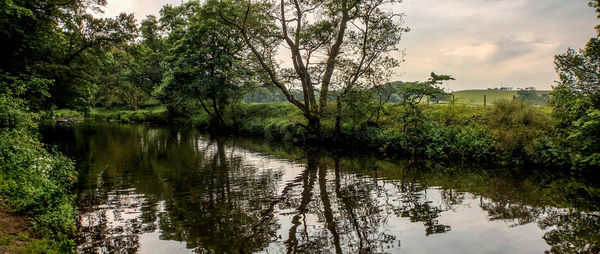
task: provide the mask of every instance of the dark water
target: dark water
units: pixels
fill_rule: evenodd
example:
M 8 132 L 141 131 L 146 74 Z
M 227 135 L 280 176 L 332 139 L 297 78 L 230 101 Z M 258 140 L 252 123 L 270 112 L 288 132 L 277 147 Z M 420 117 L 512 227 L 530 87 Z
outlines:
M 559 253 L 600 253 L 600 189 L 568 178 L 536 173 L 520 175 L 514 171 L 437 166 L 433 163 L 419 163 L 408 161 L 387 161 L 368 156 L 346 156 L 324 151 L 311 151 L 267 143 L 258 139 L 210 138 L 192 130 L 106 123 L 79 123 L 72 125 L 50 125 L 43 128 L 43 140 L 76 159 L 80 171 L 77 202 L 79 207 L 78 251 L 84 253 L 243 253 L 251 252 L 284 253 L 541 253 L 548 251 Z

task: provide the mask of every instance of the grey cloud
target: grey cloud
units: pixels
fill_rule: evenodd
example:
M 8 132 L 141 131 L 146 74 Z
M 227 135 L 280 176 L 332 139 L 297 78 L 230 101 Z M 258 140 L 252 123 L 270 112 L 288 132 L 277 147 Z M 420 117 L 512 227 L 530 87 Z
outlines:
M 407 14 L 406 23 L 411 29 L 402 42 L 402 47 L 406 49 L 408 57 L 401 67 L 399 79 L 414 80 L 426 79 L 430 71 L 453 74 L 457 77 L 457 81 L 450 86 L 454 89 L 484 88 L 490 84 L 498 84 L 502 82 L 510 82 L 519 85 L 533 85 L 541 89 L 549 89 L 556 77 L 553 64 L 553 55 L 562 53 L 569 47 L 579 48 L 584 46 L 588 39 L 596 34 L 593 28 L 598 22 L 593 9 L 587 6 L 588 0 L 418 0 L 404 0 L 402 11 Z
M 517 58 L 524 55 L 531 53 L 535 50 L 535 46 L 534 42 L 528 42 L 509 37 L 505 37 L 498 40 L 493 43 L 497 48 L 493 55 L 489 59 L 489 61 L 498 62 Z

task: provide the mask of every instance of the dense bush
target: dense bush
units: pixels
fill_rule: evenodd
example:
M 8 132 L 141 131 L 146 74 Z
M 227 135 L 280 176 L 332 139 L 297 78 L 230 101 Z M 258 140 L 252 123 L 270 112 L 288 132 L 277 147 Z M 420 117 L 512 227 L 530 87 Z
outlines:
M 12 97 L 0 96 L 0 130 L 4 130 L 15 129 L 22 130 L 28 132 L 34 132 L 37 126 L 35 120 L 36 115 L 25 110 L 26 109 L 22 100 L 17 99 Z
M 379 127 L 363 125 L 361 128 L 352 130 L 349 126 L 342 129 L 343 134 L 340 142 L 351 144 L 358 147 L 364 147 L 377 148 L 381 151 L 385 151 L 389 155 L 398 155 L 423 157 L 431 159 L 484 161 L 493 158 L 496 153 L 496 142 L 487 129 L 475 125 L 457 126 L 445 126 L 428 120 L 416 130 L 410 133 L 404 132 L 400 129 L 394 126 L 387 126 Z
M 426 130 L 422 136 L 422 148 L 426 157 L 434 159 L 453 159 L 466 160 L 483 161 L 491 159 L 496 153 L 496 140 L 490 134 L 488 130 L 474 125 L 462 126 L 452 126 L 448 127 L 432 124 Z
M 538 139 L 534 152 L 530 157 L 528 163 L 535 165 L 543 166 L 547 169 L 559 170 L 564 169 L 569 169 L 572 164 L 571 160 L 571 156 L 568 151 L 551 137 L 544 135 Z
M 74 245 L 72 238 L 75 230 L 74 209 L 69 191 L 76 180 L 76 175 L 73 162 L 60 154 L 47 152 L 36 139 L 34 114 L 28 113 L 19 101 L 11 98 L 0 97 L 0 151 L 0 197 L 2 204 L 12 211 L 27 216 L 31 224 L 31 229 L 35 232 L 44 237 L 62 252 L 70 252 Z
M 558 123 L 558 134 L 560 139 L 560 143 L 569 150 L 573 161 L 573 168 L 578 171 L 585 172 L 599 172 L 600 164 L 600 102 L 595 101 L 592 96 L 572 88 L 571 84 L 561 84 L 551 93 L 551 103 L 554 109 L 553 114 Z
M 492 134 L 497 142 L 497 148 L 504 160 L 513 164 L 522 164 L 529 160 L 535 154 L 539 139 L 551 129 L 551 118 L 545 113 L 537 108 L 525 103 L 515 100 L 511 101 L 500 101 L 495 104 L 493 108 L 487 115 L 487 121 Z

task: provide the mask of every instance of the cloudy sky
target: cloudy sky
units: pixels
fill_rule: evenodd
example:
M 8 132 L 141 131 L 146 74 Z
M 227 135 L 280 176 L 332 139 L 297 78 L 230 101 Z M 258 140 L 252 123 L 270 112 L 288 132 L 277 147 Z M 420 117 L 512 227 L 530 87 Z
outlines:
M 406 81 L 425 80 L 431 71 L 453 75 L 457 80 L 450 84 L 451 90 L 457 90 L 505 86 L 523 87 L 534 86 L 539 89 L 549 89 L 556 78 L 553 61 L 554 55 L 564 52 L 568 47 L 581 48 L 595 33 L 593 26 L 597 23 L 595 11 L 587 5 L 588 0 L 404 0 L 398 7 L 398 11 L 405 14 L 405 24 L 412 30 L 403 37 L 400 47 L 406 50 L 405 61 L 397 71 L 397 79 Z M 183 0 L 109 0 L 104 15 L 114 16 L 121 12 L 135 13 L 139 21 L 151 13 L 158 16 L 158 12 L 164 4 L 180 4 Z

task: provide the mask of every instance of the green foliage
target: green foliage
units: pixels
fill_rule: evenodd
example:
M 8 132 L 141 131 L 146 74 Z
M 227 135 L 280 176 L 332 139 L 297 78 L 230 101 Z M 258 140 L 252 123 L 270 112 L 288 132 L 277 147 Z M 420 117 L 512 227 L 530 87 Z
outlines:
M 62 252 L 70 252 L 75 244 L 72 239 L 75 229 L 74 212 L 70 190 L 76 180 L 77 180 L 73 162 L 60 154 L 47 152 L 35 138 L 37 134 L 37 114 L 28 112 L 23 100 L 4 96 L 0 96 L 0 198 L 2 205 L 7 207 L 16 213 L 22 214 L 28 217 L 33 231 L 47 238 L 60 248 Z
M 424 149 L 424 153 L 428 158 L 437 159 L 456 159 L 464 161 L 487 161 L 494 158 L 496 152 L 496 141 L 487 129 L 480 127 L 471 125 L 467 126 L 452 126 L 448 127 L 440 126 L 435 123 L 428 127 L 423 135 L 423 141 Z
M 71 239 L 75 230 L 74 212 L 69 191 L 76 179 L 76 175 L 72 161 L 61 155 L 50 153 L 43 149 L 41 144 L 36 141 L 27 134 L 17 130 L 5 130 L 0 133 L 0 195 L 3 199 L 3 203 L 18 213 L 29 216 L 33 230 L 59 243 L 64 250 L 71 250 L 74 244 Z
M 80 119 L 83 118 L 84 115 L 80 112 L 74 110 L 66 109 L 61 109 L 57 110 L 53 110 L 52 112 L 52 116 L 55 117 L 67 117 Z
M 257 136 L 262 136 L 273 139 L 283 140 L 289 142 L 301 142 L 303 139 L 304 129 L 299 125 L 305 122 L 301 114 L 288 103 L 282 102 L 280 103 L 258 104 L 243 104 L 240 111 L 239 119 L 235 127 L 238 132 Z
M 224 116 L 225 111 L 239 102 L 244 96 L 244 87 L 254 79 L 250 69 L 251 63 L 243 56 L 248 54 L 247 50 L 238 31 L 221 23 L 215 3 L 202 5 L 197 2 L 190 2 L 181 6 L 169 9 L 170 14 L 177 12 L 186 16 L 185 24 L 174 28 L 168 39 L 171 48 L 168 62 L 170 67 L 161 90 L 161 99 L 167 104 L 171 104 L 168 110 L 181 110 L 178 105 L 190 101 L 199 103 L 206 113 L 210 115 L 214 126 L 220 125 L 224 126 L 228 125 Z M 230 108 L 230 114 L 236 111 Z
M 467 125 L 471 124 L 486 125 L 486 117 L 487 113 L 491 110 L 491 107 L 472 106 L 470 105 L 459 103 L 453 103 L 446 105 L 433 105 L 425 108 L 423 113 L 439 124 L 447 126 L 456 125 Z
M 405 105 L 412 107 L 416 105 L 421 103 L 424 98 L 429 97 L 433 97 L 442 96 L 447 93 L 440 87 L 443 81 L 455 80 L 451 76 L 447 75 L 438 75 L 432 72 L 428 81 L 422 82 L 406 82 L 398 85 L 397 92 L 401 99 L 400 104 Z
M 47 239 L 40 239 L 42 240 L 35 239 L 30 242 L 27 246 L 23 248 L 18 250 L 21 253 L 32 253 L 55 254 L 59 254 L 67 252 L 70 252 L 63 249 L 55 242 L 51 240 Z
M 244 98 L 244 101 L 250 103 L 257 103 L 280 102 L 287 102 L 286 98 L 277 88 L 260 86 L 254 89 L 250 89 Z M 290 89 L 290 92 L 295 99 L 301 100 L 303 96 L 301 90 L 295 89 Z
M 98 56 L 101 56 L 103 51 L 113 46 L 133 39 L 136 31 L 134 16 L 122 14 L 114 18 L 96 18 L 88 12 L 106 4 L 105 0 L 93 1 L 69 1 L 62 3 L 46 0 L 33 1 L 17 0 L 4 0 L 0 6 L 0 40 L 4 42 L 0 52 L 0 59 L 11 59 L 0 63 L 0 71 L 3 76 L 12 76 L 29 83 L 26 93 L 18 96 L 28 100 L 32 109 L 48 109 L 53 105 L 73 107 L 83 111 L 89 107 L 97 86 L 98 78 L 101 74 L 98 67 Z M 21 82 L 13 81 L 7 82 L 2 76 L 0 83 L 7 83 L 19 89 Z
M 25 131 L 23 132 L 33 133 L 37 127 L 37 123 L 35 121 L 36 115 L 27 111 L 22 100 L 4 96 L 0 96 L 0 131 L 3 131 L 15 129 Z
M 139 101 L 143 95 L 139 88 L 134 83 L 130 81 L 130 76 L 131 70 L 130 66 L 134 60 L 133 56 L 126 50 L 118 48 L 114 48 L 108 52 L 100 59 L 101 63 L 102 72 L 107 73 L 100 78 L 100 83 L 101 83 L 95 96 L 94 102 L 101 105 L 106 108 L 109 108 L 115 105 L 130 105 L 132 109 L 137 110 L 139 107 Z
M 18 131 L 3 131 L 0 135 L 0 156 L 1 160 L 0 167 L 0 173 L 2 177 L 0 183 L 0 194 L 3 198 L 5 203 L 16 212 L 25 214 L 32 219 L 33 229 L 43 234 L 61 240 L 66 240 L 73 234 L 75 225 L 73 217 L 74 213 L 68 191 L 76 179 L 73 163 L 64 156 L 49 153 L 42 148 L 41 144 Z
M 402 112 L 400 116 L 402 124 L 403 131 L 410 132 L 418 130 L 423 122 L 424 118 L 422 114 L 422 107 L 419 106 L 424 98 L 444 96 L 447 94 L 440 86 L 444 81 L 453 80 L 455 79 L 448 75 L 438 75 L 432 72 L 428 81 L 422 82 L 410 82 L 399 84 L 397 90 L 400 97 L 400 101 L 399 103 L 402 107 Z
M 109 120 L 116 120 L 125 123 L 140 123 L 149 122 L 161 124 L 165 124 L 169 123 L 169 119 L 167 109 L 163 106 L 157 106 L 155 107 L 151 107 L 145 108 L 135 111 L 131 110 L 117 109 L 113 109 L 93 108 L 90 113 L 90 118 Z
M 530 87 L 522 89 L 518 90 L 517 94 L 519 98 L 522 102 L 525 102 L 538 105 L 546 103 L 544 97 L 539 94 L 534 87 Z
M 94 104 L 109 108 L 119 105 L 129 105 L 132 109 L 137 110 L 144 104 L 155 99 L 156 91 L 162 83 L 163 78 L 163 74 L 166 70 L 164 62 L 166 53 L 165 40 L 161 35 L 159 25 L 155 16 L 148 16 L 141 24 L 140 29 L 142 33 L 142 37 L 140 41 L 112 48 L 99 57 L 100 63 L 100 70 L 102 74 L 99 78 L 99 85 L 97 93 L 94 100 Z
M 559 136 L 562 141 L 562 145 L 568 148 L 573 159 L 574 169 L 585 172 L 596 172 L 600 166 L 600 61 L 600 27 L 596 27 L 598 35 L 590 39 L 585 48 L 577 51 L 570 48 L 565 54 L 555 56 L 555 65 L 560 78 L 551 95 L 550 103 L 553 107 L 554 117 L 558 120 Z M 589 5 L 599 12 L 598 1 L 592 1 Z
M 499 149 L 507 153 L 518 158 L 523 154 L 532 154 L 537 144 L 538 138 L 551 128 L 550 117 L 540 110 L 528 104 L 517 101 L 500 101 L 494 105 L 492 109 L 487 116 L 491 132 L 497 140 Z
M 49 88 L 53 83 L 53 81 L 46 79 L 24 74 L 16 76 L 11 75 L 8 73 L 0 73 L 0 93 L 2 96 L 22 99 L 25 102 L 33 109 L 40 109 L 44 107 L 42 104 L 44 100 L 50 97 Z
M 568 152 L 562 145 L 553 138 L 546 135 L 542 135 L 544 136 L 539 137 L 536 143 L 537 143 L 533 153 L 530 157 L 529 162 L 535 165 L 543 165 L 547 169 L 561 170 L 565 170 L 570 168 L 572 163 L 570 154 Z
M 365 126 L 360 129 L 351 132 L 347 129 L 343 129 L 346 141 L 352 144 L 374 148 L 378 148 L 390 155 L 397 154 L 435 159 L 442 159 L 448 161 L 486 161 L 495 157 L 496 153 L 495 140 L 486 129 L 476 126 L 459 126 L 445 127 L 432 122 L 428 122 L 419 130 L 418 134 L 414 133 L 409 135 L 397 128 L 389 127 L 380 128 Z
M 337 106 L 340 121 L 351 123 L 353 130 L 359 126 L 371 121 L 372 119 L 378 112 L 380 104 L 376 103 L 375 98 L 376 93 L 372 91 L 356 87 L 348 87 L 340 97 Z

